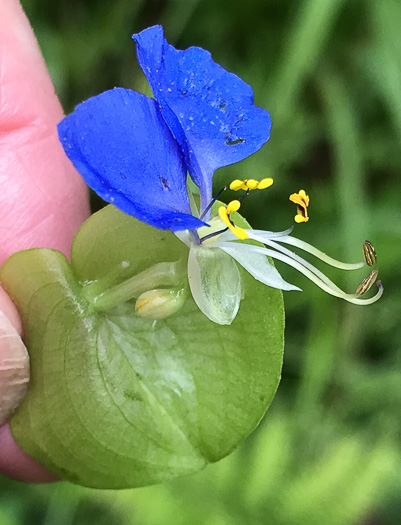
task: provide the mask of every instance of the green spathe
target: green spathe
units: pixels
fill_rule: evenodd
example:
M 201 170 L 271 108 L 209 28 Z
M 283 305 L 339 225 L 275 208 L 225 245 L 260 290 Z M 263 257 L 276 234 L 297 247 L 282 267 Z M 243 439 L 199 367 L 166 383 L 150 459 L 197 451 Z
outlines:
M 87 486 L 101 488 L 121 488 L 143 486 L 197 471 L 229 454 L 256 426 L 273 398 L 279 381 L 282 363 L 284 318 L 281 292 L 262 285 L 241 269 L 244 285 L 244 297 L 237 316 L 230 326 L 217 325 L 205 317 L 190 297 L 177 313 L 163 320 L 155 321 L 135 316 L 135 299 L 105 311 L 95 310 L 93 298 L 104 286 L 112 286 L 160 262 L 172 262 L 188 256 L 188 248 L 170 232 L 157 230 L 108 206 L 90 218 L 79 230 L 73 243 L 70 266 L 64 255 L 52 250 L 34 249 L 16 253 L 5 262 L 0 272 L 2 283 L 16 303 L 25 321 L 32 374 L 28 394 L 11 421 L 13 435 L 22 448 L 34 458 L 64 479 Z

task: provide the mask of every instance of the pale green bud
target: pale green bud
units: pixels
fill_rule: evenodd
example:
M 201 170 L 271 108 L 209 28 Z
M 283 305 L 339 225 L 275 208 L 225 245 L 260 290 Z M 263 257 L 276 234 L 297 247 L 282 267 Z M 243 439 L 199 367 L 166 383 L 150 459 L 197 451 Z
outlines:
M 186 289 L 175 289 L 155 289 L 144 292 L 138 298 L 135 305 L 136 314 L 141 317 L 157 320 L 163 319 L 172 315 L 182 308 L 186 300 L 187 296 Z

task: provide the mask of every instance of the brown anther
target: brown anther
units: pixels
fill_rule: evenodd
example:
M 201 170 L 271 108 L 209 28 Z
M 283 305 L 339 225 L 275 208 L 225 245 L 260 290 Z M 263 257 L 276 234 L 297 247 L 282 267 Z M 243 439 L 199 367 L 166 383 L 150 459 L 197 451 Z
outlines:
M 355 293 L 357 294 L 355 295 L 362 295 L 366 293 L 372 286 L 375 282 L 378 275 L 378 270 L 376 269 L 370 272 L 363 280 L 357 288 Z
M 371 266 L 377 263 L 377 257 L 376 252 L 373 246 L 370 242 L 370 241 L 366 240 L 363 244 L 363 250 L 365 261 L 367 265 Z

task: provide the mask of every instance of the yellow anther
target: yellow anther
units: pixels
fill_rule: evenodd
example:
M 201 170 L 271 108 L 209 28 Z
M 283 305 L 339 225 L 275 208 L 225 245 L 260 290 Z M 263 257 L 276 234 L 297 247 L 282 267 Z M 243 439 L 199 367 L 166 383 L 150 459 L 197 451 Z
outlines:
M 240 189 L 245 190 L 247 189 L 246 184 L 241 180 L 237 179 L 233 181 L 232 181 L 229 187 L 230 187 L 231 190 L 235 191 L 242 190 Z
M 232 201 L 227 207 L 221 206 L 218 211 L 220 218 L 223 222 L 230 230 L 233 234 L 241 240 L 244 240 L 248 238 L 248 234 L 244 229 L 235 227 L 230 220 L 229 215 L 232 211 L 237 211 L 233 209 L 229 213 L 228 206 L 233 203 L 237 203 L 240 204 L 239 201 Z M 237 209 L 240 207 L 238 205 Z
M 294 218 L 296 223 L 306 222 L 309 220 L 308 211 L 307 209 L 310 201 L 309 197 L 304 190 L 301 189 L 298 193 L 291 194 L 289 198 L 291 202 L 297 204 L 297 214 Z
M 241 180 L 237 179 L 231 182 L 230 189 L 234 191 L 243 190 L 247 191 L 248 190 L 261 189 L 265 189 L 269 187 L 273 184 L 273 178 L 266 178 L 259 181 L 252 179 L 247 179 Z
M 241 204 L 239 200 L 232 200 L 227 206 L 227 214 L 229 215 L 230 213 L 238 211 L 241 205 Z
M 274 182 L 272 178 L 263 178 L 259 183 L 257 188 L 260 190 L 266 189 L 266 188 L 270 187 L 273 183 Z
M 296 204 L 306 208 L 308 207 L 310 201 L 309 197 L 304 190 L 301 189 L 298 193 L 291 194 L 289 198 L 290 200 Z
M 247 187 L 249 190 L 253 190 L 257 188 L 258 188 L 259 182 L 257 180 L 253 179 L 248 179 L 250 180 L 243 181 L 245 182 Z
M 297 214 L 294 218 L 295 222 L 298 223 L 307 222 L 309 219 L 309 217 L 305 217 L 301 214 Z

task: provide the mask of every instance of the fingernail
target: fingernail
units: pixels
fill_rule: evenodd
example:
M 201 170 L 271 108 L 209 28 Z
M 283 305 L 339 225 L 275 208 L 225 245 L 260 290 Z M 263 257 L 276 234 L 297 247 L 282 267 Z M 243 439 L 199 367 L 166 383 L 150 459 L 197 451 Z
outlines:
M 21 338 L 12 324 L 2 311 L 0 311 L 0 425 L 7 421 L 21 402 L 25 395 L 27 390 L 30 374 L 29 365 L 29 358 L 27 350 Z

